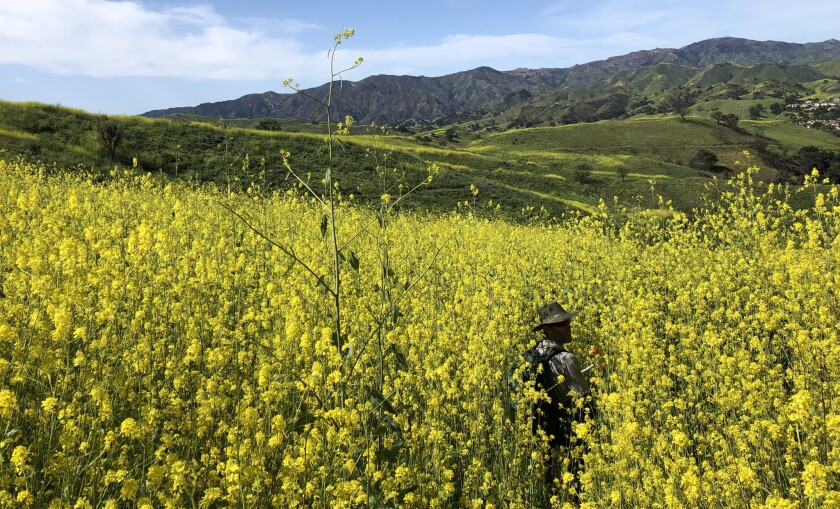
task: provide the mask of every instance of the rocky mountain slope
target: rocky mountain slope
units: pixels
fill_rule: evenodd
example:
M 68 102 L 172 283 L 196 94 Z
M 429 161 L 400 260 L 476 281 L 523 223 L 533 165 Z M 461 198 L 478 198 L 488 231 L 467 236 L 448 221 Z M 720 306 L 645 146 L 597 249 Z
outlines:
M 803 44 L 716 37 L 677 49 L 657 49 L 635 52 L 568 68 L 522 69 L 499 71 L 485 67 L 438 77 L 376 75 L 354 82 L 345 80 L 334 91 L 334 118 L 350 115 L 362 123 L 395 124 L 409 119 L 428 121 L 443 117 L 465 117 L 519 98 L 528 98 L 531 94 L 573 87 L 584 87 L 608 80 L 622 73 L 629 73 L 664 64 L 689 68 L 680 73 L 686 80 L 705 67 L 718 64 L 732 64 L 740 66 L 771 64 L 797 65 L 840 59 L 840 41 L 832 39 L 823 42 Z M 261 94 L 250 94 L 237 99 L 194 106 L 149 111 L 143 116 L 160 117 L 179 113 L 194 114 L 217 118 L 257 118 L 261 117 L 323 119 L 324 113 L 318 110 L 312 100 L 298 94 L 266 92 Z M 304 91 L 309 95 L 321 98 L 326 96 L 327 84 Z

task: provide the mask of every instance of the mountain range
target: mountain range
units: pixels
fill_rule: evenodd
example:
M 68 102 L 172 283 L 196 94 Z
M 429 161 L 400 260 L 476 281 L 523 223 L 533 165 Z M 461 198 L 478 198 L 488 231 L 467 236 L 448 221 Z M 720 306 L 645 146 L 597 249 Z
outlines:
M 787 81 L 812 81 L 830 76 L 811 65 L 840 59 L 840 41 L 832 39 L 823 42 L 802 44 L 726 37 L 705 40 L 677 49 L 656 49 L 640 51 L 566 68 L 519 69 L 504 71 L 483 67 L 438 77 L 376 75 L 357 81 L 342 81 L 333 91 L 333 117 L 338 120 L 350 114 L 357 122 L 395 125 L 405 122 L 432 122 L 437 120 L 439 125 L 502 112 L 518 105 L 518 114 L 527 116 L 531 121 L 542 122 L 561 116 L 570 103 L 602 96 L 611 98 L 592 104 L 596 109 L 610 102 L 624 112 L 634 98 L 678 86 L 707 87 L 763 79 L 781 84 Z M 281 94 L 269 91 L 225 101 L 149 111 L 144 116 L 157 118 L 178 114 L 188 114 L 214 118 L 298 118 L 323 121 L 324 114 L 311 99 L 296 93 Z M 328 84 L 304 90 L 307 95 L 321 99 L 326 97 Z M 549 103 L 560 104 L 564 108 L 552 108 Z M 549 113 L 535 114 L 536 109 Z

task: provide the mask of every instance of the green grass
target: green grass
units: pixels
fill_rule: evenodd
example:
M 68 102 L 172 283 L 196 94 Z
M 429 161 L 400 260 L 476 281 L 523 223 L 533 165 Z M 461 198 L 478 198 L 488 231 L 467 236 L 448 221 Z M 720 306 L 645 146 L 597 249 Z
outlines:
M 741 151 L 749 147 L 753 140 L 751 134 L 717 125 L 714 121 L 691 116 L 684 122 L 672 116 L 642 116 L 623 121 L 605 121 L 556 127 L 540 127 L 491 135 L 469 146 L 468 150 L 501 157 L 535 158 L 545 164 L 556 164 L 566 167 L 573 167 L 583 162 L 589 163 L 597 169 L 611 169 L 624 164 L 634 173 L 649 174 L 663 174 L 678 178 L 696 174 L 694 170 L 687 167 L 692 156 L 700 149 L 707 149 L 717 154 L 722 164 L 728 167 L 738 159 Z
M 406 187 L 425 179 L 428 165 L 437 164 L 442 172 L 406 202 L 404 207 L 446 212 L 471 199 L 470 185 L 476 185 L 480 192 L 478 202 L 500 204 L 504 215 L 515 218 L 523 208 L 545 209 L 554 216 L 576 211 L 592 212 L 601 199 L 610 203 L 618 195 L 620 204 L 632 207 L 657 207 L 657 193 L 684 211 L 699 206 L 703 187 L 710 177 L 688 166 L 698 149 L 709 149 L 719 156 L 720 165 L 737 171 L 736 161 L 746 162 L 742 151 L 750 148 L 758 132 L 772 139 L 771 149 L 793 151 L 808 144 L 835 151 L 838 147 L 837 137 L 796 126 L 785 120 L 742 121 L 738 129 L 727 128 L 700 116 L 691 116 L 684 122 L 672 116 L 661 115 L 556 127 L 541 127 L 493 133 L 477 139 L 475 134 L 452 141 L 437 136 L 427 143 L 418 137 L 396 134 L 372 135 L 362 128 L 334 144 L 332 174 L 346 193 L 354 193 L 361 202 L 377 202 L 383 189 L 376 168 L 387 169 L 387 186 L 401 179 Z M 282 164 L 281 151 L 288 151 L 293 169 L 318 189 L 326 167 L 327 149 L 322 126 L 305 125 L 302 132 L 254 130 L 255 121 L 205 122 L 203 118 L 153 119 L 142 117 L 107 117 L 54 106 L 0 101 L 0 158 L 18 157 L 64 168 L 86 168 L 106 179 L 114 166 L 131 167 L 135 157 L 140 171 L 154 173 L 162 179 L 182 178 L 244 188 L 257 179 L 273 189 L 289 188 L 292 182 Z M 108 121 L 117 124 L 125 135 L 114 160 L 107 157 L 100 146 L 99 127 Z M 583 162 L 593 166 L 592 177 L 584 183 L 576 181 L 575 168 Z M 622 166 L 629 170 L 623 181 L 615 171 Z M 651 194 L 649 181 L 655 181 L 655 192 Z M 297 120 L 282 125 L 291 128 Z
M 788 121 L 779 119 L 780 120 L 749 120 L 739 123 L 740 127 L 752 133 L 761 132 L 765 136 L 774 140 L 784 149 L 794 151 L 800 147 L 812 145 L 822 149 L 837 151 L 840 147 L 840 138 L 819 130 L 803 128 Z
M 807 87 L 813 89 L 815 93 L 805 97 L 804 99 L 828 99 L 840 97 L 840 80 L 836 79 L 823 79 L 812 82 L 806 84 Z
M 714 99 L 698 103 L 692 107 L 692 113 L 705 118 L 710 118 L 711 113 L 715 107 L 723 114 L 736 114 L 741 120 L 749 119 L 749 110 L 752 106 L 760 104 L 765 107 L 765 117 L 770 119 L 777 118 L 783 118 L 784 113 L 778 116 L 773 114 L 769 111 L 769 107 L 774 103 L 784 103 L 784 99 L 770 98 L 763 99 L 747 99 L 743 100 L 725 99 Z
M 683 154 L 687 148 L 740 144 L 747 141 L 745 136 L 720 130 L 713 123 L 702 119 L 692 118 L 683 122 L 674 117 L 657 116 L 653 117 L 638 117 L 625 121 L 605 121 L 556 127 L 539 127 L 491 135 L 471 147 L 490 145 L 515 151 L 518 145 L 526 147 L 528 151 L 564 151 L 585 154 L 617 154 L 636 155 L 641 153 L 654 154 L 661 156 L 678 156 Z

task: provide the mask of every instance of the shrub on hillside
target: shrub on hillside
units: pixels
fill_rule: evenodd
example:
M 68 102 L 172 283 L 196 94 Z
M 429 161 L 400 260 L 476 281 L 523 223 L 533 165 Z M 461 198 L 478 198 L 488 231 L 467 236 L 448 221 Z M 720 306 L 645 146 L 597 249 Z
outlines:
M 590 164 L 586 163 L 582 163 L 577 165 L 574 171 L 574 179 L 580 183 L 587 183 L 591 178 L 593 168 Z

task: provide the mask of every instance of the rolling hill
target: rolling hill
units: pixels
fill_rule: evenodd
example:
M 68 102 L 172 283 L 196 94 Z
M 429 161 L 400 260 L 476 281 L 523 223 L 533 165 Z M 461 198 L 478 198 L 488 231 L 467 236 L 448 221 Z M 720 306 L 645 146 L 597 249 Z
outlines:
M 467 203 L 488 214 L 517 218 L 543 210 L 548 216 L 594 211 L 600 200 L 635 211 L 658 206 L 657 194 L 686 212 L 700 204 L 700 198 L 711 177 L 738 171 L 746 148 L 755 152 L 753 161 L 763 166 L 761 178 L 767 181 L 787 178 L 773 167 L 771 156 L 793 153 L 807 145 L 830 151 L 838 145 L 836 137 L 779 120 L 746 121 L 734 129 L 695 115 L 683 122 L 668 114 L 561 126 L 518 129 L 480 134 L 457 129 L 454 136 L 441 128 L 416 137 L 396 133 L 373 135 L 362 129 L 340 140 L 331 166 L 343 190 L 361 202 L 376 202 L 385 179 L 398 190 L 398 180 L 406 186 L 424 180 L 428 166 L 436 164 L 441 170 L 430 185 L 421 188 L 405 206 L 425 210 L 447 211 Z M 285 189 L 293 185 L 280 157 L 285 150 L 295 171 L 316 184 L 323 176 L 326 155 L 323 133 L 274 132 L 222 124 L 137 117 L 107 117 L 50 105 L 0 102 L 0 159 L 20 157 L 78 171 L 90 171 L 106 180 L 114 167 L 152 173 L 162 180 L 176 178 L 243 190 L 255 182 L 265 189 Z M 112 158 L 103 147 L 102 128 L 112 124 L 123 136 Z M 714 153 L 720 162 L 713 168 L 698 169 L 691 160 L 700 149 Z M 586 164 L 592 170 L 583 179 L 578 175 L 579 166 Z M 754 150 L 759 136 L 764 142 L 762 151 Z M 470 194 L 471 185 L 478 187 L 478 198 Z

